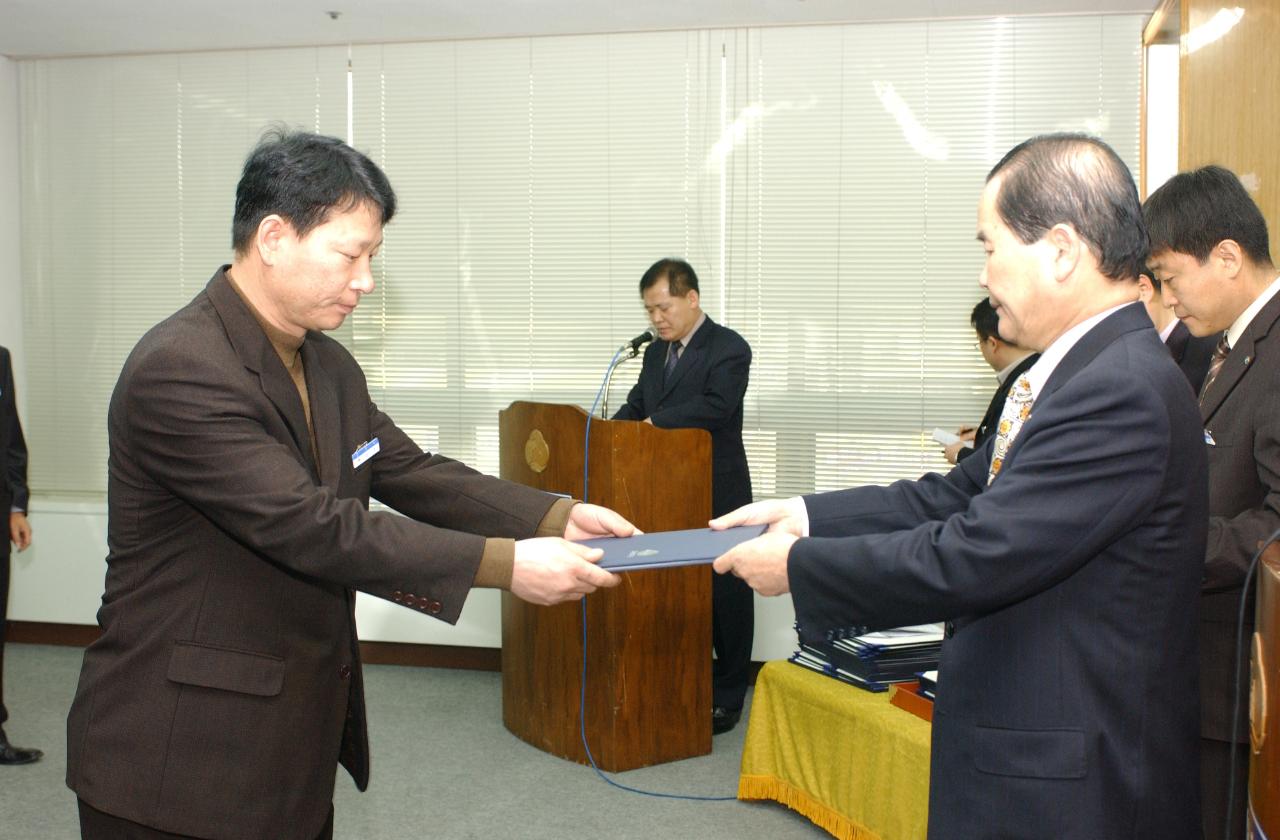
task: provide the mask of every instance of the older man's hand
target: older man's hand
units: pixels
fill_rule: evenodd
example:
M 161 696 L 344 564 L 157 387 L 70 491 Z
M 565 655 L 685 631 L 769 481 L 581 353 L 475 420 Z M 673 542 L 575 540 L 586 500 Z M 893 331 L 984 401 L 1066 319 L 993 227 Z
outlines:
M 787 568 L 789 551 L 797 539 L 796 535 L 782 530 L 768 532 L 761 536 L 741 543 L 715 560 L 713 567 L 718 574 L 731 573 L 741 578 L 754 590 L 764 596 L 775 596 L 790 592 Z
M 742 525 L 769 524 L 768 533 L 783 532 L 799 537 L 808 535 L 808 520 L 807 511 L 802 498 L 798 496 L 786 499 L 761 501 L 746 505 L 710 521 L 709 525 L 714 531 Z

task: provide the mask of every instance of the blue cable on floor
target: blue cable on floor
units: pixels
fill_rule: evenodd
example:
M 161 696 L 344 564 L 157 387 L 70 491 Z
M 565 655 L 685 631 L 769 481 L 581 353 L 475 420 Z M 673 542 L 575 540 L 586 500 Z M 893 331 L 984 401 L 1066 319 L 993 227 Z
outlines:
M 585 728 L 585 703 L 587 648 L 587 628 L 586 595 L 581 601 L 582 643 L 582 664 L 580 676 L 579 720 L 581 741 L 591 766 L 598 776 L 607 783 L 622 790 L 652 797 L 700 801 L 737 801 L 737 796 L 705 796 L 678 794 L 648 791 L 628 786 L 608 777 L 597 765 L 588 744 Z M 584 472 L 582 502 L 588 502 L 588 476 L 591 422 L 608 380 L 607 372 L 591 408 L 586 425 L 584 444 Z M 613 367 L 625 347 L 617 351 L 610 363 L 609 370 Z

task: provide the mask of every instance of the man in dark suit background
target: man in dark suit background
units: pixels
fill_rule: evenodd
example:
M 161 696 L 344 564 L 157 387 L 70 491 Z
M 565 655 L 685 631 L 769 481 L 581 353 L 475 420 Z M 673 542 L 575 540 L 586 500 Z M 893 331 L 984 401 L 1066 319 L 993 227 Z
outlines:
M 0 727 L 8 721 L 8 711 L 3 702 L 3 659 L 12 545 L 22 552 L 32 543 L 32 531 L 26 515 L 29 493 L 27 482 L 27 451 L 17 409 L 11 357 L 7 348 L 0 347 L 0 510 L 7 512 L 8 529 L 4 538 L 0 540 Z M 4 731 L 0 728 L 0 765 L 28 764 L 42 758 L 41 750 L 18 747 L 10 744 Z
M 646 349 L 640 377 L 613 419 L 645 421 L 663 428 L 703 428 L 712 434 L 712 513 L 716 517 L 750 502 L 754 496 L 742 437 L 744 395 L 747 388 L 752 351 L 740 334 L 711 320 L 701 309 L 698 279 L 691 265 L 680 259 L 662 259 L 650 267 L 640 279 L 640 295 L 659 338 Z M 726 576 L 713 576 L 713 592 L 713 733 L 729 732 L 739 720 L 749 680 L 754 628 L 754 596 L 745 582 Z
M 1162 284 L 1148 272 L 1139 276 L 1139 300 L 1143 303 L 1154 326 L 1174 360 L 1187 378 L 1194 392 L 1198 394 L 1208 371 L 1216 340 L 1214 336 L 1194 337 L 1185 325 L 1174 315 L 1172 307 L 1166 302 Z
M 1011 392 L 996 438 L 947 474 L 752 505 L 713 522 L 714 527 L 768 521 L 772 529 L 715 560 L 716 571 L 741 575 L 763 594 L 791 593 L 802 632 L 824 634 L 952 619 L 956 627 L 943 656 L 932 730 L 929 836 L 936 839 L 1053 837 L 1057 840 L 1199 839 L 1196 632 L 1194 625 L 1207 520 L 1206 464 L 1194 398 L 1135 298 L 1148 246 L 1133 179 L 1124 163 L 1101 141 L 1078 135 L 1047 135 L 1017 146 L 991 171 L 978 208 L 978 237 L 988 255 L 980 280 L 999 315 L 1000 334 L 1042 354 Z
M 988 438 L 994 433 L 1010 387 L 1039 358 L 1038 354 L 1002 339 L 998 331 L 998 317 L 988 298 L 983 297 L 974 307 L 971 313 L 971 323 L 977 337 L 977 347 L 988 365 L 996 372 L 998 386 L 978 427 L 963 427 L 958 430 L 961 440 L 944 446 L 944 455 L 949 463 L 956 464 L 983 446 Z
M 1237 704 L 1233 701 L 1237 666 L 1248 672 L 1247 642 L 1254 630 L 1253 591 L 1245 609 L 1244 648 L 1236 650 L 1236 631 L 1245 575 L 1260 542 L 1280 528 L 1280 278 L 1270 256 L 1267 223 L 1233 172 L 1212 166 L 1174 176 L 1150 196 L 1143 207 L 1152 240 L 1151 267 L 1174 311 L 1194 336 L 1209 337 L 1220 347 L 1199 397 L 1209 469 L 1209 528 L 1199 620 L 1201 672 L 1201 766 L 1205 838 L 1223 838 L 1228 806 L 1232 809 L 1230 837 L 1244 838 L 1249 752 L 1247 682 Z M 1236 742 L 1234 796 L 1228 800 L 1232 742 Z M 1232 733 L 1232 719 L 1237 714 L 1242 728 Z
M 371 402 L 363 372 L 346 349 L 322 333 L 338 327 L 374 285 L 371 265 L 395 208 L 395 194 L 378 166 L 334 137 L 272 131 L 250 155 L 237 188 L 233 227 L 234 263 L 220 268 L 195 300 L 143 336 L 124 365 L 109 407 L 108 556 L 100 639 L 87 649 L 68 723 L 67 783 L 78 796 L 84 838 L 200 837 L 305 840 L 333 835 L 332 794 L 339 762 L 363 791 L 369 779 L 369 756 L 353 592 L 357 589 L 452 623 L 472 586 L 500 587 L 537 604 L 571 600 L 619 580 L 593 565 L 600 554 L 563 540 L 634 532 L 616 513 L 485 476 L 443 456 L 426 454 Z M 369 511 L 370 496 L 405 515 Z

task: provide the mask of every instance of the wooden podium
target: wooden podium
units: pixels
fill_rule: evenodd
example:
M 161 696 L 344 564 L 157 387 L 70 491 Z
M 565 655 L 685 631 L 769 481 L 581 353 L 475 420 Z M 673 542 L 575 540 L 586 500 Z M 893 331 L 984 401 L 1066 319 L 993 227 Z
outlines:
M 619 586 L 594 593 L 586 598 L 586 662 L 585 729 L 592 755 L 600 769 L 616 772 L 705 754 L 711 751 L 711 569 L 700 566 L 625 573 Z M 709 432 L 696 429 L 663 430 L 643 422 L 591 420 L 588 501 L 613 508 L 646 532 L 705 527 L 711 511 L 711 453 Z M 579 728 L 583 632 L 581 604 L 536 607 L 504 592 L 502 604 L 503 720 L 509 731 L 537 748 L 580 763 L 588 763 Z M 583 446 L 589 415 L 577 406 L 516 402 L 500 413 L 500 476 L 505 479 L 583 499 Z
M 1249 823 L 1253 832 L 1250 836 L 1260 838 L 1280 838 L 1280 570 L 1280 543 L 1272 543 L 1263 554 L 1259 562 L 1255 633 L 1252 642 L 1250 719 L 1251 755 L 1249 781 Z

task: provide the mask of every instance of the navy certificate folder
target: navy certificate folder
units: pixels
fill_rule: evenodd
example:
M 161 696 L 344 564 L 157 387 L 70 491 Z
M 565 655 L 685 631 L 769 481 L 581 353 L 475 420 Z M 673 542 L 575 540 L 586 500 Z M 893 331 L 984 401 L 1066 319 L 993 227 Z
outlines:
M 615 572 L 711 563 L 714 559 L 740 543 L 765 533 L 767 525 L 747 525 L 716 531 L 707 528 L 651 533 L 622 538 L 598 538 L 580 541 L 582 545 L 603 549 L 605 554 L 598 564 L 601 568 Z

